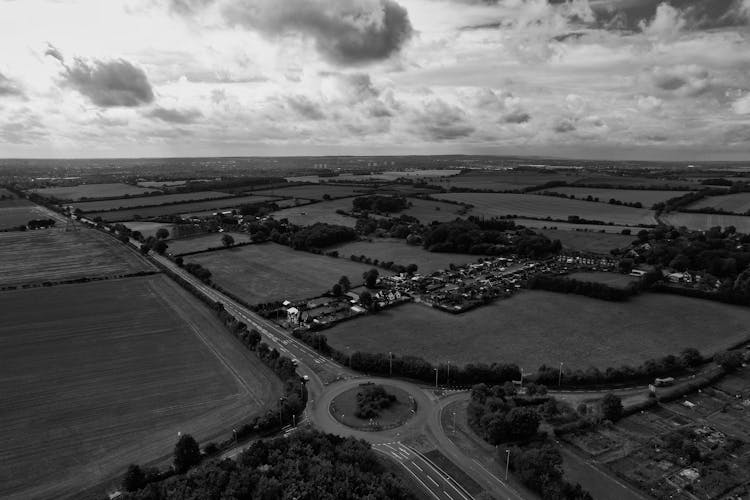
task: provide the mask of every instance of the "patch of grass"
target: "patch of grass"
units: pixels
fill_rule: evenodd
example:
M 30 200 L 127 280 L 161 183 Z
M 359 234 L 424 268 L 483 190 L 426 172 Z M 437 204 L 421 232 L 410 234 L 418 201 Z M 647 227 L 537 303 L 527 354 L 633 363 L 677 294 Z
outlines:
M 265 189 L 253 191 L 254 195 L 255 194 L 308 199 L 313 200 L 323 200 L 325 195 L 329 195 L 331 199 L 350 197 L 366 193 L 372 190 L 368 188 L 359 186 L 344 186 L 325 184 L 311 184 L 309 185 L 303 185 L 270 189 Z
M 711 214 L 689 213 L 679 213 L 673 212 L 659 217 L 664 223 L 678 227 L 683 226 L 693 230 L 707 230 L 715 226 L 726 227 L 730 225 L 736 227 L 738 232 L 746 233 L 750 233 L 750 216 Z
M 649 208 L 656 203 L 662 202 L 688 193 L 690 191 L 674 191 L 666 190 L 662 191 L 652 190 L 622 189 L 603 189 L 579 187 L 559 187 L 544 190 L 569 195 L 574 195 L 576 199 L 584 199 L 588 196 L 599 199 L 599 202 L 606 203 L 613 199 L 628 203 L 633 203 L 640 202 L 644 208 Z
M 164 276 L 137 278 L 0 293 L 0 308 L 4 313 L 0 331 L 4 362 L 0 363 L 0 408 L 3 424 L 0 428 L 0 498 L 72 498 L 85 489 L 109 480 L 117 484 L 128 463 L 151 463 L 169 460 L 178 432 L 190 433 L 201 443 L 230 437 L 232 428 L 263 408 L 275 404 L 282 392 L 281 381 L 234 338 L 204 305 Z
M 556 366 L 562 361 L 572 369 L 593 366 L 604 368 L 626 364 L 638 365 L 647 359 L 677 353 L 686 347 L 695 347 L 705 354 L 712 354 L 746 338 L 750 332 L 750 310 L 737 306 L 664 294 L 644 294 L 622 303 L 613 303 L 585 297 L 542 291 L 524 291 L 508 299 L 495 302 L 460 315 L 452 315 L 418 304 L 407 304 L 337 325 L 325 332 L 330 344 L 343 352 L 348 345 L 352 351 L 387 352 L 420 356 L 430 361 L 463 364 L 474 362 L 514 362 L 528 371 L 535 370 L 543 363 Z
M 251 241 L 250 235 L 245 233 L 228 232 L 220 233 L 217 232 L 208 234 L 168 241 L 169 248 L 167 252 L 176 255 L 204 250 L 217 247 L 223 247 L 222 239 L 224 235 L 230 235 L 234 240 L 235 244 L 243 243 Z
M 55 215 L 46 209 L 23 199 L 13 199 L 0 201 L 0 229 L 8 229 L 27 224 L 31 219 L 54 219 L 58 220 L 57 224 L 61 225 L 60 217 Z
M 232 196 L 226 193 L 210 191 L 197 191 L 195 192 L 172 194 L 153 196 L 130 198 L 124 198 L 96 201 L 75 203 L 74 207 L 86 212 L 94 212 L 143 206 L 156 206 L 166 204 L 190 201 L 195 201 L 225 198 Z
M 352 210 L 352 198 L 344 198 L 338 200 L 328 201 L 305 205 L 287 208 L 272 213 L 273 218 L 277 220 L 288 219 L 291 223 L 302 226 L 312 225 L 318 222 L 344 226 L 349 227 L 355 227 L 356 219 L 352 217 L 337 214 L 336 210 L 343 210 L 349 212 Z
M 750 209 L 750 193 L 737 193 L 721 196 L 713 196 L 702 199 L 690 205 L 688 208 L 692 209 L 696 209 L 709 207 L 724 210 L 730 212 L 742 214 L 747 213 Z
M 630 276 L 617 273 L 605 272 L 576 272 L 568 275 L 569 278 L 581 281 L 601 283 L 615 287 L 624 288 L 630 284 L 638 281 L 638 279 Z
M 387 393 L 395 398 L 388 406 L 380 409 L 377 414 L 363 418 L 359 416 L 360 407 L 358 400 L 360 394 L 374 386 L 368 384 L 353 388 L 337 396 L 331 403 L 329 410 L 336 419 L 348 426 L 355 428 L 365 428 L 370 427 L 370 417 L 377 427 L 390 428 L 400 425 L 412 416 L 412 404 L 408 393 L 396 387 L 387 385 L 377 386 L 383 388 Z
M 212 281 L 250 303 L 261 303 L 277 300 L 295 300 L 319 296 L 330 289 L 342 275 L 347 275 L 353 286 L 362 282 L 362 274 L 372 267 L 341 258 L 334 258 L 293 250 L 288 247 L 269 242 L 264 244 L 252 245 L 186 257 L 185 262 L 197 262 L 212 272 Z M 379 270 L 381 276 L 387 271 Z
M 540 232 L 544 234 L 552 240 L 559 239 L 562 243 L 564 248 L 576 251 L 583 251 L 609 255 L 611 250 L 615 248 L 624 248 L 631 244 L 636 238 L 634 234 L 629 236 L 618 234 L 589 231 L 559 230 L 541 230 Z

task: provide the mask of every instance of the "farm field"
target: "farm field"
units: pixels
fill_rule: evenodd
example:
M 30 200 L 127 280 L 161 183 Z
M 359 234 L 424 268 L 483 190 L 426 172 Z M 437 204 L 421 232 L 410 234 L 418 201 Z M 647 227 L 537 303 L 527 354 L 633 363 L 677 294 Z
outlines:
M 90 218 L 101 217 L 104 221 L 113 222 L 129 221 L 139 217 L 143 218 L 150 217 L 155 217 L 164 215 L 185 214 L 193 212 L 213 210 L 229 210 L 244 204 L 258 203 L 277 199 L 272 197 L 248 195 L 239 197 L 181 203 L 169 205 L 145 207 L 111 211 L 86 213 L 86 216 Z
M 608 185 L 616 187 L 619 186 L 631 186 L 635 187 L 642 186 L 668 186 L 672 188 L 698 189 L 704 186 L 690 179 L 661 179 L 644 177 L 622 176 L 616 176 L 604 174 L 594 174 L 579 178 L 578 184 L 585 185 Z
M 41 196 L 49 198 L 54 198 L 66 201 L 77 201 L 86 198 L 96 199 L 101 198 L 114 198 L 126 196 L 135 196 L 157 191 L 156 189 L 139 187 L 121 183 L 103 183 L 101 184 L 87 184 L 75 186 L 65 186 L 35 189 L 33 191 Z
M 571 183 L 582 177 L 579 172 L 564 173 L 552 172 L 504 171 L 473 171 L 447 179 L 435 183 L 447 188 L 454 187 L 458 188 L 500 191 L 516 190 L 539 185 L 552 181 L 563 181 Z
M 126 227 L 133 231 L 139 231 L 146 239 L 150 236 L 154 236 L 159 229 L 163 228 L 168 230 L 172 235 L 174 225 L 172 224 L 151 222 L 133 221 L 127 221 L 122 223 Z
M 457 175 L 462 171 L 458 169 L 418 169 L 416 170 L 409 170 L 387 171 L 376 173 L 357 175 L 346 173 L 340 174 L 334 177 L 321 177 L 317 175 L 312 175 L 292 177 L 285 178 L 290 182 L 319 182 L 324 183 L 333 180 L 339 181 L 343 180 L 359 182 L 366 181 L 378 181 L 382 180 L 389 181 L 395 180 L 399 178 L 418 178 L 427 182 Z
M 434 195 L 435 198 L 444 199 L 467 203 L 474 205 L 473 214 L 488 217 L 505 216 L 510 214 L 522 217 L 532 217 L 565 219 L 569 216 L 574 215 L 587 219 L 596 220 L 622 225 L 656 224 L 653 214 L 650 210 L 611 205 L 606 205 L 590 202 L 545 196 L 514 194 L 477 193 L 450 193 Z
M 405 240 L 386 238 L 376 238 L 371 241 L 359 241 L 338 246 L 332 249 L 338 250 L 342 258 L 348 258 L 352 255 L 362 255 L 385 262 L 390 261 L 405 266 L 413 263 L 418 265 L 418 272 L 423 275 L 430 274 L 438 270 L 447 269 L 450 264 L 461 265 L 476 262 L 479 256 L 473 255 L 444 253 L 428 252 L 420 246 L 406 245 Z
M 329 195 L 332 199 L 356 196 L 356 195 L 371 192 L 372 189 L 361 186 L 344 186 L 325 184 L 312 184 L 308 185 L 303 185 L 270 189 L 262 189 L 251 192 L 260 195 L 270 195 L 280 197 L 300 198 L 314 200 L 323 200 L 325 194 Z
M 144 206 L 154 206 L 174 203 L 191 201 L 208 200 L 232 197 L 228 193 L 209 191 L 194 192 L 131 198 L 112 199 L 106 200 L 76 203 L 74 207 L 79 209 L 86 213 L 110 210 L 123 209 Z
M 3 265 L 0 275 L 0 286 L 60 281 L 88 277 L 99 277 L 123 275 L 143 271 L 153 271 L 154 268 L 130 249 L 115 239 L 94 229 L 82 227 L 78 231 L 68 232 L 58 229 L 0 233 L 0 261 Z
M 615 287 L 624 288 L 633 283 L 637 283 L 640 279 L 632 277 L 632 276 L 609 272 L 576 272 L 568 275 L 567 277 L 581 281 L 594 282 L 601 283 Z
M 0 431 L 0 497 L 8 499 L 78 498 L 82 490 L 104 483 L 114 488 L 129 463 L 145 464 L 165 461 L 171 454 L 179 432 L 188 432 L 202 443 L 231 437 L 231 429 L 263 407 L 273 405 L 282 392 L 280 381 L 215 319 L 210 310 L 163 275 L 140 278 L 4 292 L 0 293 L 3 321 L 0 327 L 3 362 L 0 366 L 0 413 L 4 419 Z
M 352 217 L 341 215 L 335 212 L 340 209 L 348 211 L 352 210 L 352 198 L 344 198 L 336 200 L 327 201 L 295 207 L 286 208 L 272 213 L 273 219 L 280 220 L 285 218 L 294 224 L 304 226 L 313 224 L 317 222 L 340 225 L 354 228 L 357 220 Z
M 345 274 L 354 286 L 362 282 L 362 274 L 372 267 L 342 258 L 334 258 L 312 254 L 269 242 L 186 257 L 185 262 L 196 262 L 211 271 L 213 281 L 222 287 L 252 304 L 280 300 L 295 300 L 316 297 L 330 289 Z M 382 276 L 388 271 L 379 270 Z
M 539 231 L 552 240 L 559 239 L 565 249 L 576 251 L 583 251 L 609 255 L 610 251 L 615 248 L 623 248 L 628 246 L 636 239 L 635 235 L 627 236 L 619 234 L 588 231 L 558 230 L 541 230 Z
M 702 199 L 692 204 L 687 208 L 692 209 L 697 209 L 709 207 L 735 213 L 742 214 L 748 213 L 750 210 L 750 193 L 735 193 L 721 196 L 713 196 Z
M 177 186 L 181 186 L 187 184 L 187 180 L 174 180 L 172 181 L 144 181 L 138 182 L 138 185 L 143 187 L 150 188 L 173 187 Z
M 394 215 L 406 214 L 416 218 L 424 224 L 428 224 L 434 221 L 443 222 L 449 222 L 459 218 L 465 218 L 474 213 L 459 205 L 419 199 L 409 198 L 408 200 L 413 206 Z
M 542 190 L 569 195 L 573 195 L 578 199 L 584 199 L 591 195 L 594 199 L 598 198 L 600 202 L 606 203 L 611 199 L 629 203 L 633 203 L 640 202 L 644 208 L 649 208 L 656 203 L 662 202 L 688 193 L 690 191 L 674 191 L 666 190 L 662 191 L 652 190 L 620 189 L 602 189 L 579 187 L 559 187 Z
M 343 323 L 325 331 L 329 344 L 342 350 L 347 346 L 354 350 L 415 355 L 436 362 L 450 361 L 456 364 L 475 362 L 514 362 L 528 371 L 535 370 L 544 363 L 556 366 L 562 361 L 572 369 L 595 367 L 604 368 L 626 364 L 637 365 L 650 358 L 676 353 L 687 347 L 695 347 L 705 354 L 714 353 L 750 336 L 750 310 L 720 303 L 663 294 L 649 294 L 638 296 L 625 303 L 613 303 L 585 297 L 542 291 L 523 291 L 514 297 L 458 315 L 449 314 L 418 304 L 411 303 Z
M 750 216 L 711 214 L 689 213 L 682 213 L 673 212 L 659 217 L 664 223 L 678 227 L 683 226 L 693 230 L 706 230 L 716 226 L 726 227 L 731 225 L 735 227 L 738 232 L 746 233 L 750 233 Z
M 169 247 L 167 252 L 173 255 L 178 255 L 186 253 L 199 251 L 217 247 L 223 247 L 222 238 L 225 233 L 233 237 L 235 244 L 252 241 L 250 235 L 243 233 L 230 232 L 218 233 L 213 233 L 172 240 L 168 242 Z
M 17 199 L 13 200 L 8 200 L 0 201 L 0 230 L 25 225 L 32 219 L 56 219 L 58 226 L 62 224 L 61 217 L 45 208 L 22 199 Z M 15 204 L 15 206 L 7 206 L 6 204 Z
M 596 232 L 605 232 L 611 234 L 620 234 L 622 230 L 626 229 L 630 230 L 633 235 L 642 229 L 649 229 L 645 227 L 607 225 L 585 224 L 575 224 L 563 222 L 554 222 L 542 220 L 516 218 L 514 220 L 516 224 L 535 229 L 546 229 L 566 231 L 582 231 L 584 230 Z

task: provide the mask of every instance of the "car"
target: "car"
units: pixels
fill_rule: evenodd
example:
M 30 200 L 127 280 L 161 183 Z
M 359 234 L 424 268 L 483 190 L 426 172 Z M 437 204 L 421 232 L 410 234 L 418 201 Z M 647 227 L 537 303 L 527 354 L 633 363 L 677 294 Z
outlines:
M 294 358 L 291 360 L 293 364 L 295 367 L 299 365 L 299 360 L 296 358 Z

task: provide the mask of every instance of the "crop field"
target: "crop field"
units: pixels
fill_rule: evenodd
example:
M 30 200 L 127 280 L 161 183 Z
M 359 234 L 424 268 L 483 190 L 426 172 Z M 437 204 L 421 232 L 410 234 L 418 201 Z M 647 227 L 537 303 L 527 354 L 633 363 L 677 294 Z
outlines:
M 458 188 L 500 191 L 516 190 L 539 185 L 552 181 L 563 181 L 571 183 L 582 177 L 579 173 L 538 172 L 490 171 L 474 171 L 455 176 L 435 183 L 447 188 L 454 187 Z
M 92 199 L 142 195 L 147 193 L 159 191 L 155 189 L 139 187 L 121 183 L 104 183 L 100 184 L 87 184 L 75 186 L 65 186 L 35 189 L 33 191 L 43 197 L 54 198 L 67 201 L 77 201 L 86 198 Z
M 207 200 L 232 197 L 229 194 L 220 192 L 210 191 L 193 192 L 130 198 L 114 199 L 77 203 L 73 206 L 87 213 L 110 210 L 123 209 L 144 206 L 154 206 L 181 202 Z
M 219 210 L 230 210 L 244 204 L 258 203 L 277 199 L 272 197 L 247 195 L 239 197 L 182 203 L 167 205 L 128 209 L 103 212 L 94 212 L 85 214 L 90 218 L 101 217 L 104 221 L 113 222 L 129 221 L 139 217 L 143 218 L 160 216 L 164 215 L 187 214 L 200 211 Z
M 340 324 L 326 331 L 330 345 L 343 350 L 347 345 L 356 350 L 417 355 L 436 362 L 450 361 L 457 364 L 476 362 L 515 362 L 526 370 L 535 370 L 544 363 L 556 366 L 562 361 L 572 369 L 587 369 L 589 365 L 604 368 L 626 364 L 637 365 L 650 358 L 676 353 L 687 347 L 694 347 L 706 354 L 714 353 L 750 336 L 750 309 L 720 303 L 663 294 L 649 294 L 636 297 L 627 302 L 608 302 L 586 297 L 542 291 L 524 291 L 511 298 L 458 315 L 449 314 L 418 304 L 408 304 Z
M 613 287 L 624 288 L 632 283 L 636 283 L 640 280 L 631 276 L 618 273 L 608 272 L 576 272 L 568 275 L 567 277 L 581 281 L 602 283 Z
M 210 248 L 223 247 L 222 239 L 223 235 L 227 234 L 231 236 L 236 244 L 252 241 L 250 235 L 243 233 L 230 232 L 218 233 L 219 232 L 197 236 L 193 236 L 169 241 L 168 246 L 168 252 L 174 255 L 178 255 L 191 252 L 206 250 Z
M 318 222 L 345 226 L 353 228 L 356 223 L 356 219 L 352 217 L 341 215 L 335 212 L 339 209 L 347 211 L 352 211 L 352 198 L 341 199 L 287 208 L 272 213 L 273 218 L 277 220 L 288 219 L 291 223 L 302 226 L 311 225 Z
M 675 191 L 665 190 L 661 191 L 653 190 L 621 189 L 603 189 L 579 187 L 558 187 L 545 190 L 568 195 L 573 195 L 578 199 L 584 199 L 591 195 L 593 198 L 605 203 L 612 199 L 628 203 L 633 203 L 640 202 L 644 208 L 649 208 L 655 204 L 673 198 L 681 196 L 690 191 Z
M 174 225 L 166 223 L 147 222 L 137 221 L 127 221 L 122 224 L 133 231 L 139 231 L 145 237 L 154 236 L 158 230 L 163 228 L 168 230 L 172 234 Z
M 671 188 L 684 188 L 688 190 L 705 187 L 691 179 L 661 179 L 644 177 L 622 176 L 616 176 L 604 174 L 587 175 L 579 180 L 577 184 L 588 185 L 631 186 L 635 187 L 644 186 L 667 186 Z
M 629 236 L 618 234 L 587 231 L 559 230 L 541 230 L 539 231 L 552 240 L 559 239 L 565 249 L 569 249 L 575 251 L 583 251 L 609 255 L 611 250 L 615 248 L 624 248 L 631 244 L 637 237 L 633 235 Z
M 348 258 L 352 255 L 362 255 L 385 262 L 390 261 L 402 265 L 417 264 L 419 274 L 430 274 L 438 270 L 449 268 L 450 264 L 460 265 L 477 262 L 478 256 L 474 255 L 428 252 L 420 246 L 407 245 L 404 240 L 384 238 L 376 239 L 372 241 L 359 241 L 346 244 L 333 248 L 339 251 L 341 257 Z
M 185 262 L 197 262 L 212 272 L 212 281 L 252 304 L 267 302 L 274 300 L 295 300 L 316 297 L 329 290 L 336 283 L 342 275 L 346 275 L 354 286 L 362 281 L 362 274 L 372 266 L 356 263 L 344 258 L 334 258 L 293 250 L 288 247 L 271 243 L 264 243 L 186 257 Z M 388 271 L 379 270 L 382 276 Z
M 0 230 L 27 224 L 31 219 L 54 219 L 58 220 L 57 225 L 61 224 L 61 217 L 46 209 L 40 206 L 23 199 L 17 199 L 13 200 L 8 200 L 0 201 Z M 4 204 L 15 204 L 15 206 L 9 206 Z
M 96 230 L 83 227 L 77 232 L 68 232 L 58 229 L 0 233 L 0 260 L 2 267 L 0 274 L 0 286 L 59 281 L 88 277 L 114 276 L 144 271 L 155 270 L 133 251 L 115 239 Z
M 138 185 L 143 187 L 150 188 L 173 187 L 177 186 L 181 186 L 187 184 L 187 180 L 173 180 L 171 181 L 144 181 L 138 182 Z
M 516 218 L 514 220 L 516 224 L 535 229 L 570 231 L 570 232 L 585 231 L 589 231 L 601 233 L 602 231 L 609 234 L 620 234 L 622 230 L 627 229 L 634 235 L 642 229 L 649 229 L 645 227 L 628 226 L 587 224 L 575 224 L 571 223 L 530 219 Z
M 750 193 L 737 193 L 720 196 L 707 197 L 692 204 L 687 208 L 691 209 L 697 209 L 709 207 L 735 213 L 742 214 L 750 212 Z
M 325 184 L 312 184 L 308 185 L 303 185 L 253 191 L 254 194 L 307 199 L 314 200 L 323 200 L 325 195 L 329 195 L 332 199 L 350 197 L 365 193 L 371 192 L 373 190 L 366 187 L 343 185 L 344 186 Z
M 244 349 L 203 304 L 162 275 L 140 278 L 4 292 L 0 296 L 3 319 L 0 329 L 3 361 L 0 365 L 0 412 L 3 424 L 0 428 L 0 497 L 12 499 L 56 498 L 77 498 L 80 491 L 102 483 L 118 485 L 127 464 L 163 462 L 171 454 L 179 432 L 189 433 L 202 443 L 231 437 L 231 429 L 262 408 L 274 404 L 282 392 L 280 381 L 250 352 Z
M 561 198 L 533 195 L 481 193 L 450 193 L 435 195 L 435 198 L 444 199 L 467 203 L 474 205 L 473 214 L 488 217 L 515 215 L 522 217 L 530 217 L 566 219 L 573 215 L 592 220 L 597 220 L 622 225 L 656 224 L 653 212 L 646 209 L 640 209 Z
M 673 212 L 659 217 L 667 224 L 677 227 L 683 226 L 693 230 L 707 230 L 712 227 L 719 226 L 723 227 L 734 226 L 738 232 L 745 233 L 750 233 L 750 216 L 711 214 L 689 213 L 679 213 Z

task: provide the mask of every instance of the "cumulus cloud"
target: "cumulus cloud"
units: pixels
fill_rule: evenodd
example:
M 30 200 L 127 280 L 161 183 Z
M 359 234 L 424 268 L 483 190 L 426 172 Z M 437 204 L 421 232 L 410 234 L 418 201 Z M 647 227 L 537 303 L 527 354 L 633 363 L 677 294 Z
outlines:
M 663 105 L 663 101 L 655 96 L 647 95 L 649 96 L 639 96 L 637 100 L 637 106 L 640 111 L 647 113 L 651 113 L 660 111 Z
M 23 96 L 23 92 L 18 84 L 13 80 L 1 73 L 0 74 L 0 97 L 7 96 Z
M 322 120 L 327 117 L 319 105 L 307 97 L 302 95 L 298 96 L 291 96 L 286 99 L 286 102 L 290 109 L 297 113 L 300 116 L 309 120 Z
M 158 106 L 146 114 L 147 116 L 166 122 L 180 124 L 191 124 L 204 115 L 198 109 L 192 109 L 182 110 L 166 108 Z
M 503 119 L 504 123 L 520 124 L 529 122 L 531 119 L 531 115 L 525 112 L 518 111 L 516 112 L 512 112 L 504 116 Z
M 658 6 L 654 17 L 648 22 L 642 20 L 638 25 L 645 34 L 661 39 L 673 39 L 686 27 L 687 21 L 684 17 L 681 11 L 666 3 L 663 3 Z
M 418 134 L 429 140 L 438 141 L 454 140 L 470 136 L 475 131 L 475 127 L 469 122 L 465 113 L 461 108 L 449 104 L 442 100 L 438 99 L 427 102 L 423 107 L 415 112 L 412 121 Z
M 671 67 L 656 67 L 652 69 L 650 75 L 652 83 L 656 88 L 667 93 L 673 93 L 685 97 L 694 97 L 702 94 L 708 91 L 712 88 L 713 81 L 710 73 L 705 69 L 697 65 L 679 65 Z
M 553 129 L 556 132 L 562 134 L 572 132 L 576 130 L 576 126 L 571 120 L 567 119 L 560 119 L 554 124 Z
M 256 31 L 268 37 L 277 37 L 296 34 L 312 40 L 317 50 L 330 61 L 342 65 L 355 65 L 384 60 L 397 53 L 412 35 L 413 29 L 406 9 L 394 0 L 361 0 L 351 1 L 329 0 L 258 0 L 251 2 L 239 0 L 226 0 L 220 4 L 224 21 L 233 26 L 239 26 Z M 172 10 L 184 14 L 188 14 L 215 2 L 212 0 L 171 0 Z
M 737 114 L 743 115 L 750 114 L 750 93 L 736 100 L 732 105 L 732 110 Z
M 57 59 L 63 67 L 62 77 L 64 82 L 88 98 L 96 105 L 102 107 L 135 107 L 151 103 L 154 99 L 153 90 L 145 72 L 124 59 L 87 61 L 77 57 L 72 64 L 65 63 L 62 53 L 50 44 L 45 54 Z
M 592 6 L 597 18 L 597 26 L 603 28 L 636 31 L 648 31 L 653 35 L 674 35 L 681 30 L 693 31 L 746 25 L 750 19 L 750 0 L 671 0 L 667 3 L 654 0 L 630 0 L 628 1 L 609 1 L 597 2 Z

